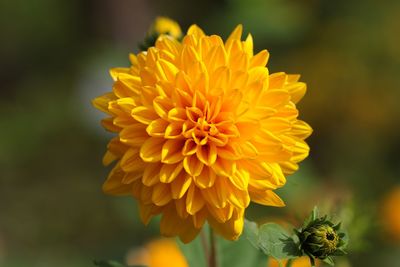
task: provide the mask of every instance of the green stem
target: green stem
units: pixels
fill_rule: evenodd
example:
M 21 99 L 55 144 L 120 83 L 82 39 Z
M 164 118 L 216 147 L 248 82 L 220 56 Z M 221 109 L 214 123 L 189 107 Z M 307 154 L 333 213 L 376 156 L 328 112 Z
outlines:
M 291 259 L 289 259 L 286 264 L 286 267 L 291 267 L 293 262 L 293 260 Z
M 311 267 L 315 267 L 315 262 L 314 258 L 310 257 L 309 256 Z
M 215 234 L 211 227 L 209 227 L 210 241 L 210 245 L 209 262 L 209 267 L 217 267 L 217 263 L 216 241 Z
M 205 229 L 203 229 L 200 234 L 201 238 L 201 242 L 204 253 L 206 260 L 207 261 L 209 261 L 209 253 L 208 242 L 206 234 Z

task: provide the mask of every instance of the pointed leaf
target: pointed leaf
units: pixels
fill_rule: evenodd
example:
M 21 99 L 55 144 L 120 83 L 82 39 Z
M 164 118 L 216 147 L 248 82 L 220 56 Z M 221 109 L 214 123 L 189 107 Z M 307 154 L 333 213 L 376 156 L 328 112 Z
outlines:
M 268 223 L 263 225 L 259 228 L 259 245 L 261 249 L 264 253 L 277 259 L 286 259 L 295 258 L 301 256 L 302 254 L 299 248 L 299 246 L 294 240 L 282 227 L 276 224 L 272 223 Z
M 244 226 L 244 235 L 247 239 L 255 248 L 259 249 L 259 241 L 258 234 L 259 236 L 259 231 L 257 223 L 245 219 Z

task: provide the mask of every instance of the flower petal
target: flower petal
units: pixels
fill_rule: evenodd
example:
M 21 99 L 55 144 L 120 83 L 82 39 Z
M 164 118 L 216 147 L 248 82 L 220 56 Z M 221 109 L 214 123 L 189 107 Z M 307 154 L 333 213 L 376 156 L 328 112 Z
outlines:
M 251 58 L 250 63 L 250 67 L 257 67 L 259 66 L 264 67 L 267 63 L 269 58 L 269 54 L 267 50 L 263 50 Z
M 167 121 L 163 119 L 158 119 L 154 120 L 147 126 L 146 131 L 149 136 L 158 137 L 164 137 L 166 129 L 169 124 L 168 121 Z
M 163 206 L 167 204 L 172 198 L 170 188 L 171 187 L 167 184 L 161 183 L 157 183 L 157 184 L 153 186 L 152 198 L 152 202 L 156 205 L 159 206 Z
M 159 163 L 148 163 L 145 168 L 142 179 L 142 183 L 147 186 L 150 187 L 156 184 L 160 181 L 160 176 L 159 171 L 161 167 L 161 164 Z
M 162 147 L 161 160 L 162 163 L 173 164 L 182 161 L 184 158 L 182 151 L 184 144 L 185 140 L 177 140 L 173 139 L 171 140 L 167 140 Z
M 208 144 L 201 146 L 203 145 L 197 145 L 196 154 L 198 159 L 207 166 L 210 166 L 215 163 L 215 162 L 217 158 L 217 150 L 216 145 L 212 144 L 213 143 L 208 143 Z
M 140 149 L 140 157 L 144 160 L 142 161 L 151 162 L 157 162 L 161 160 L 161 157 L 162 147 L 164 143 L 165 142 L 163 138 L 150 137 L 143 143 Z
M 120 140 L 121 142 L 130 146 L 139 146 L 149 138 L 149 136 L 146 132 L 146 128 L 143 124 L 139 123 L 136 123 L 122 129 L 120 133 Z
M 203 168 L 204 164 L 200 161 L 199 162 L 198 158 L 194 155 L 190 156 L 186 156 L 183 161 L 183 164 L 184 168 L 188 174 L 192 176 L 199 176 Z
M 133 118 L 139 122 L 140 122 L 147 125 L 151 123 L 154 120 L 158 118 L 158 116 L 156 112 L 155 112 L 153 108 L 142 106 L 140 106 L 133 109 L 132 108 L 131 114 Z
M 178 162 L 180 163 L 172 164 L 163 164 L 160 170 L 160 181 L 163 183 L 169 183 L 173 182 L 178 175 L 179 175 L 183 168 L 183 166 L 182 162 Z
M 193 215 L 199 211 L 205 204 L 204 198 L 203 197 L 199 189 L 193 184 L 189 187 L 186 198 L 186 209 L 189 214 Z
M 138 148 L 129 148 L 125 153 L 121 160 L 120 165 L 122 169 L 126 172 L 136 172 L 140 170 L 143 170 L 144 166 L 144 162 L 143 161 L 140 157 Z
M 214 230 L 225 238 L 229 240 L 235 240 L 239 237 L 243 230 L 244 220 L 243 215 L 236 215 L 227 221 L 223 223 L 221 223 L 217 221 L 213 218 L 212 217 L 208 219 L 208 221 Z M 237 213 L 236 210 L 235 213 Z
M 210 168 L 206 167 L 205 166 L 199 176 L 193 177 L 193 179 L 195 183 L 198 187 L 203 189 L 206 188 L 212 187 L 215 181 L 216 177 L 216 176 L 215 172 Z
M 272 191 L 270 190 L 266 190 L 268 191 L 250 191 L 249 194 L 250 192 L 251 201 L 263 205 L 280 207 L 286 206 L 285 205 L 281 198 Z
M 132 189 L 132 185 L 130 185 L 122 183 L 122 179 L 124 178 L 125 174 L 119 165 L 116 165 L 112 170 L 109 175 L 107 179 L 104 183 L 102 188 L 104 193 L 114 195 L 128 195 L 130 194 Z
M 184 172 L 181 172 L 178 176 L 171 184 L 171 191 L 173 199 L 179 199 L 183 197 L 183 196 L 187 191 L 192 182 L 192 178 Z

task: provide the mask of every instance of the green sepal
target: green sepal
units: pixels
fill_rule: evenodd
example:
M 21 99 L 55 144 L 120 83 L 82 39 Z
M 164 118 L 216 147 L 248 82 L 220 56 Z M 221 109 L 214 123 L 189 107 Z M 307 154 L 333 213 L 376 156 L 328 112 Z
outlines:
M 329 256 L 322 260 L 324 263 L 326 263 L 331 266 L 334 266 L 334 262 L 332 258 L 332 257 Z

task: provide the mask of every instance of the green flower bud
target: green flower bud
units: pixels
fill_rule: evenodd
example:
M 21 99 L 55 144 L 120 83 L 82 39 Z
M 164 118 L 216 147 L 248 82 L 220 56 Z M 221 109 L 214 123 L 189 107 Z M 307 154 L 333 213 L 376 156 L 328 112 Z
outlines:
M 307 225 L 298 231 L 296 231 L 300 241 L 300 247 L 302 251 L 310 257 L 315 258 L 321 259 L 325 259 L 331 256 L 337 256 L 345 254 L 344 249 L 345 244 L 344 240 L 345 234 L 339 231 L 340 227 L 340 224 L 334 225 L 331 221 L 327 220 L 326 215 L 325 217 L 317 218 L 312 219 Z

